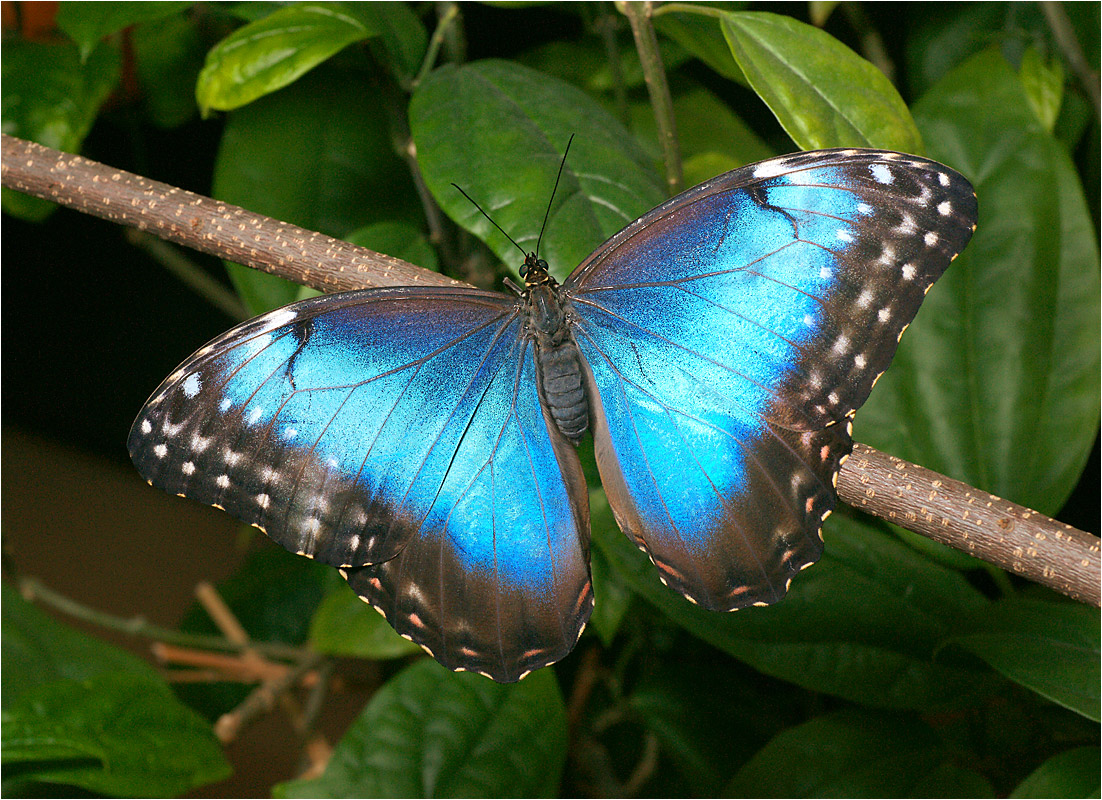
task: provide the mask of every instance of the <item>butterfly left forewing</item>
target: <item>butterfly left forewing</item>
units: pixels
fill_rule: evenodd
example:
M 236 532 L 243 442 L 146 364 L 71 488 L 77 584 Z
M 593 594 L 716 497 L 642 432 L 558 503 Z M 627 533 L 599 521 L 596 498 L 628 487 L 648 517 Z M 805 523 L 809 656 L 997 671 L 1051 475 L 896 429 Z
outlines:
M 623 529 L 647 550 L 667 582 L 707 607 L 726 609 L 778 599 L 794 573 L 819 556 L 819 524 L 835 503 L 833 485 L 840 460 L 849 450 L 848 422 L 894 354 L 899 335 L 914 316 L 926 291 L 966 243 L 975 224 L 975 199 L 966 180 L 938 163 L 894 153 L 854 150 L 797 154 L 736 170 L 675 198 L 629 226 L 584 262 L 566 282 L 576 339 L 588 362 L 598 460 L 610 502 Z

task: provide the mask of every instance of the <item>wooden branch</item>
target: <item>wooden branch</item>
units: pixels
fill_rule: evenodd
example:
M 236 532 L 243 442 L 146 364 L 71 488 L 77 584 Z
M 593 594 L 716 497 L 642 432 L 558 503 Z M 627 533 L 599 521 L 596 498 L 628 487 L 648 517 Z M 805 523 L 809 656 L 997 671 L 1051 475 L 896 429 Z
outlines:
M 326 291 L 397 285 L 466 285 L 399 260 L 316 233 L 85 159 L 3 135 L 2 185 L 153 234 L 240 263 Z M 839 474 L 838 493 L 842 501 L 1047 586 L 1083 602 L 1099 606 L 1101 565 L 1099 538 L 936 473 L 858 444 Z
M 448 277 L 416 267 L 407 262 L 312 231 L 74 155 L 4 134 L 2 138 L 2 181 L 5 186 L 223 258 L 327 292 L 400 285 L 461 285 Z

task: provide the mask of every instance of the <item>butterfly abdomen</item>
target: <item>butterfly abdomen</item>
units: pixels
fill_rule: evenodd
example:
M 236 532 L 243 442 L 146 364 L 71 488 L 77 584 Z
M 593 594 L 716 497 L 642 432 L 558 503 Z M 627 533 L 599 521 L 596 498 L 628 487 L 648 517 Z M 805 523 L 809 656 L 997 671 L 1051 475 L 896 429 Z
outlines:
M 581 374 L 580 354 L 567 325 L 559 296 L 554 285 L 545 284 L 529 288 L 529 329 L 535 340 L 538 387 L 541 398 L 560 432 L 572 441 L 577 442 L 588 428 L 589 409 Z

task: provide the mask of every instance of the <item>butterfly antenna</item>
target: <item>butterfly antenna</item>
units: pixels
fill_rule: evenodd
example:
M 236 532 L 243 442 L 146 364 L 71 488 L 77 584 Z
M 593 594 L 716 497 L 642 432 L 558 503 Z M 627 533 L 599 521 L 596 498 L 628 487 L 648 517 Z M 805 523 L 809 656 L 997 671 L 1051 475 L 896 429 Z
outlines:
M 464 197 L 476 207 L 480 213 L 484 216 L 512 243 L 517 247 L 526 258 L 528 255 L 520 245 L 516 243 L 508 233 L 503 229 L 483 210 L 479 204 L 475 201 L 459 186 L 454 181 L 451 185 L 457 189 Z
M 543 223 L 537 242 L 535 253 L 538 258 L 538 255 L 543 234 L 547 224 L 554 197 L 557 191 L 561 176 L 572 141 L 575 134 L 571 134 L 564 152 L 551 196 L 548 205 Z

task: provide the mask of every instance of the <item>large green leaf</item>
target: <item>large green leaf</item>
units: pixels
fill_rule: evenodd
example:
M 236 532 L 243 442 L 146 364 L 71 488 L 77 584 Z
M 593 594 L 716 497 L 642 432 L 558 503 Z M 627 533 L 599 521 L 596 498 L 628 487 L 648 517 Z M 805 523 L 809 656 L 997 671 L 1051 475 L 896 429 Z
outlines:
M 774 738 L 741 769 L 727 788 L 726 796 L 751 797 L 987 797 L 995 795 L 993 787 L 979 774 L 953 765 L 953 752 L 945 748 L 930 727 L 907 715 L 889 715 L 849 710 L 816 718 L 785 731 Z
M 381 33 L 381 29 L 340 3 L 302 3 L 278 10 L 263 18 L 244 26 L 228 36 L 209 52 L 196 87 L 196 98 L 201 111 L 235 109 L 286 86 L 350 44 Z
M 827 33 L 791 18 L 763 12 L 727 13 L 720 22 L 734 57 L 754 90 L 761 97 L 796 144 L 804 150 L 834 147 L 877 147 L 918 154 L 923 151 L 921 139 L 905 103 L 883 73 Z
M 277 797 L 516 797 L 557 795 L 566 752 L 566 718 L 562 699 L 552 669 L 539 670 L 518 684 L 503 685 L 470 673 L 452 674 L 433 661 L 425 659 L 405 669 L 377 693 L 335 749 L 325 773 L 316 779 L 287 782 L 276 787 Z
M 486 61 L 435 70 L 415 91 L 410 108 L 410 121 L 424 180 L 447 215 L 488 243 L 502 261 L 516 267 L 524 258 L 450 183 L 461 185 L 523 248 L 534 249 L 566 143 L 576 133 L 554 202 L 540 252 L 560 279 L 572 270 L 594 247 L 662 200 L 661 185 L 645 154 L 620 124 L 584 93 L 562 81 L 506 62 Z
M 231 771 L 208 724 L 180 703 L 160 678 L 123 672 L 102 674 L 81 680 L 55 680 L 29 691 L 3 713 L 3 758 L 5 783 L 71 785 L 100 794 L 123 796 L 173 796 L 227 777 Z
M 198 112 L 193 89 L 204 60 L 206 46 L 201 25 L 188 15 L 174 15 L 137 26 L 132 34 L 136 68 L 147 112 L 154 123 L 163 127 L 174 127 L 189 121 Z
M 100 107 L 117 83 L 120 63 L 117 51 L 110 46 L 98 47 L 86 62 L 82 64 L 76 44 L 42 44 L 6 37 L 3 47 L 1 88 L 3 133 L 33 141 L 69 153 L 79 153 L 83 141 L 95 120 Z M 4 211 L 24 219 L 36 221 L 44 219 L 56 207 L 52 203 L 5 188 L 2 195 Z
M 65 679 L 83 680 L 107 673 L 133 675 L 139 678 L 153 679 L 157 674 L 146 662 L 124 651 L 65 626 L 27 602 L 6 583 L 2 583 L 0 654 L 3 665 L 2 675 L 2 699 L 5 708 L 18 701 L 29 691 L 43 684 Z
M 363 83 L 363 74 L 322 67 L 285 89 L 229 114 L 215 168 L 213 193 L 215 197 L 275 218 L 338 237 L 374 221 L 409 218 L 419 209 L 406 166 L 391 151 L 389 135 L 378 110 L 383 101 L 380 93 Z M 252 313 L 260 313 L 300 298 L 301 287 L 279 278 L 233 264 L 229 274 Z
M 749 608 L 729 614 L 704 610 L 661 585 L 653 565 L 614 527 L 605 501 L 595 494 L 591 503 L 595 543 L 633 589 L 695 635 L 765 673 L 814 690 L 843 697 L 872 707 L 917 709 L 952 702 L 976 689 L 981 674 L 960 664 L 935 661 L 936 646 L 949 633 L 958 616 L 981 607 L 986 601 L 956 572 L 931 562 L 877 528 L 837 515 L 826 533 L 826 552 L 819 563 L 796 578 L 785 600 L 767 608 Z
M 1005 676 L 1068 708 L 1096 721 L 1101 720 L 1099 687 L 1102 680 L 1100 618 L 1098 609 L 1070 603 L 1057 603 L 1013 597 L 990 605 L 975 616 L 968 631 L 951 637 L 946 643 L 962 647 L 981 658 Z
M 192 2 L 61 2 L 58 8 L 57 25 L 79 45 L 81 59 L 85 61 L 103 38 L 132 25 L 169 16 L 190 7 Z
M 1041 127 L 1016 74 L 996 51 L 987 51 L 962 64 L 916 105 L 915 112 L 933 155 L 971 178 L 979 195 L 979 226 L 971 243 L 930 292 L 893 361 L 855 421 L 855 439 L 1050 514 L 1058 510 L 1075 486 L 1097 432 L 1099 400 L 1099 297 L 1097 241 L 1076 175 L 1062 147 Z

